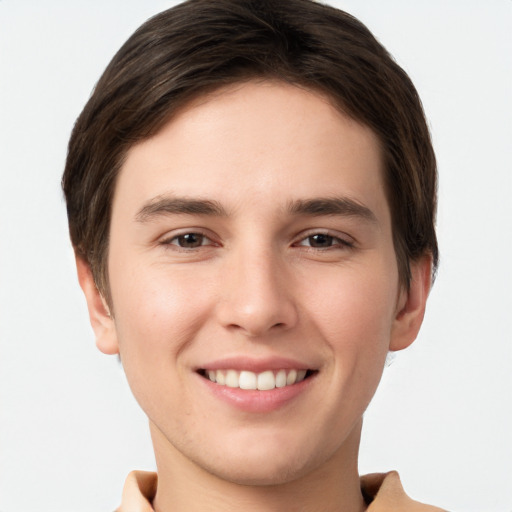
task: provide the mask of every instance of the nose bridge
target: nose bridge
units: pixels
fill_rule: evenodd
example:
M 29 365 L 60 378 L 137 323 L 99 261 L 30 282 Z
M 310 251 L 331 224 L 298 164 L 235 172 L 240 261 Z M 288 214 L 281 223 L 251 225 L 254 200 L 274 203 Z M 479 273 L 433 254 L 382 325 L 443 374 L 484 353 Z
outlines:
M 233 249 L 226 261 L 226 266 L 224 276 L 226 281 L 223 287 L 223 296 L 220 302 L 220 314 L 221 320 L 225 327 L 236 328 L 251 336 L 259 336 L 271 330 L 291 328 L 297 320 L 296 310 L 289 282 L 285 277 L 286 271 L 285 262 L 277 250 L 269 244 L 262 244 L 261 239 L 259 244 L 247 244 Z

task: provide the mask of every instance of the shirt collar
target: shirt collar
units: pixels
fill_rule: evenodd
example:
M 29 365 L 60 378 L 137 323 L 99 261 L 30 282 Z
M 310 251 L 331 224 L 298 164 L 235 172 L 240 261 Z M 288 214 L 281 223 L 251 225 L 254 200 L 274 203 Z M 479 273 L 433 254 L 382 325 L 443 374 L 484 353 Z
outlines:
M 392 471 L 388 473 L 376 473 L 363 476 L 360 480 L 362 493 L 368 505 L 367 512 L 443 512 L 442 509 L 421 504 L 408 497 L 404 491 L 397 471 Z M 128 476 L 124 486 L 121 505 L 115 512 L 154 512 L 151 503 L 155 495 L 157 486 L 157 473 L 142 471 L 133 471 Z

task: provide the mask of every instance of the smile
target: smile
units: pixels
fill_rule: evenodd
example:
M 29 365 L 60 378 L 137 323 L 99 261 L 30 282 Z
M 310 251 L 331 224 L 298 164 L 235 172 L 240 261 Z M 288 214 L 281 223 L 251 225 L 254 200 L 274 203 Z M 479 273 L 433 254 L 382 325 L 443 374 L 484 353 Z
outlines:
M 244 390 L 251 390 L 268 391 L 277 388 L 282 388 L 296 384 L 301 382 L 311 375 L 313 371 L 301 369 L 300 370 L 294 369 L 267 370 L 259 373 L 245 370 L 240 371 L 233 369 L 223 369 L 219 370 L 203 370 L 199 372 L 202 376 L 219 385 L 231 388 L 238 388 Z

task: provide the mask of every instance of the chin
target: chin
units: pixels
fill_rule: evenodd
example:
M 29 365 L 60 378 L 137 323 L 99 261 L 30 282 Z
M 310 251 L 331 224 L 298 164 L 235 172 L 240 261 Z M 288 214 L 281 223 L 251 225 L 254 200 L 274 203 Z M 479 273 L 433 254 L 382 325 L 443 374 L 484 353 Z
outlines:
M 249 486 L 271 486 L 282 485 L 295 480 L 308 473 L 309 465 L 304 463 L 300 464 L 297 460 L 289 461 L 278 461 L 274 460 L 256 461 L 250 461 L 246 458 L 238 463 L 228 465 L 223 461 L 222 467 L 215 467 L 205 468 L 207 471 L 223 480 L 240 485 Z
M 288 447 L 284 445 L 268 447 L 263 449 L 262 443 L 253 442 L 251 447 L 236 452 L 219 454 L 212 460 L 196 460 L 196 463 L 211 474 L 225 480 L 239 485 L 260 486 L 268 486 L 281 485 L 298 479 L 322 463 L 318 450 L 310 458 L 303 447 Z

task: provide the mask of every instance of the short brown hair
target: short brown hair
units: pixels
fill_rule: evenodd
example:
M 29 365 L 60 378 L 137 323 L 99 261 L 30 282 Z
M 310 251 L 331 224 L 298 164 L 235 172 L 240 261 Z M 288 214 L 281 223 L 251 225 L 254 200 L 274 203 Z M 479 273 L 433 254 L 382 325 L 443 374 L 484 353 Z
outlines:
M 437 267 L 438 252 L 435 228 L 437 181 L 436 163 L 429 132 L 419 97 L 409 77 L 363 24 L 346 12 L 309 0 L 189 0 L 151 18 L 134 33 L 113 58 L 98 82 L 91 97 L 76 122 L 69 142 L 68 153 L 62 184 L 66 199 L 71 240 L 77 255 L 89 263 L 99 290 L 109 299 L 107 263 L 111 209 L 117 175 L 129 148 L 136 143 L 156 133 L 172 116 L 174 112 L 195 97 L 228 84 L 258 78 L 276 79 L 318 91 L 326 95 L 346 114 L 371 128 L 380 139 L 384 160 L 386 193 L 391 211 L 394 244 L 401 282 L 408 287 L 410 280 L 410 262 L 428 253 L 432 254 L 434 274 Z

